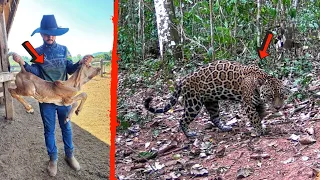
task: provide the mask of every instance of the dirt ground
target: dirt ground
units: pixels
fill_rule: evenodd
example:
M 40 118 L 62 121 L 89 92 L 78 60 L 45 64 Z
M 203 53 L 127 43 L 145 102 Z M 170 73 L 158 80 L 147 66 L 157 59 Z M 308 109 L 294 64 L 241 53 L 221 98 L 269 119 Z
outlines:
M 110 145 L 110 122 L 109 118 L 110 102 L 110 76 L 105 76 L 103 77 L 97 76 L 86 84 L 81 91 L 85 92 L 89 94 L 85 104 L 84 105 L 83 110 L 79 116 L 73 115 L 73 122 L 99 139 L 104 142 Z
M 0 179 L 34 179 L 32 180 L 43 179 L 109 179 L 109 144 L 110 140 L 109 125 L 109 119 L 107 115 L 108 102 L 109 98 L 109 91 L 110 77 L 96 77 L 83 87 L 82 91 L 87 92 L 88 98 L 83 111 L 79 115 L 79 117 L 73 116 L 72 124 L 75 150 L 75 155 L 81 166 L 81 170 L 78 172 L 73 171 L 64 160 L 64 155 L 63 144 L 61 135 L 61 131 L 57 121 L 56 128 L 56 142 L 59 153 L 58 170 L 56 177 L 52 178 L 49 177 L 46 170 L 48 158 L 44 140 L 42 120 L 41 121 L 38 104 L 33 98 L 25 98 L 34 108 L 36 112 L 32 115 L 26 113 L 22 105 L 14 99 L 14 121 L 8 121 L 4 119 L 3 105 L 0 105 L 2 110 L 0 121 Z
M 228 112 L 223 113 L 222 117 L 226 122 L 236 120 L 237 122 L 232 132 L 222 132 L 215 127 L 208 129 L 208 114 L 204 111 L 190 124 L 190 128 L 198 133 L 198 138 L 191 143 L 178 129 L 179 118 L 181 118 L 183 108 L 178 105 L 173 112 L 155 116 L 152 121 L 140 126 L 136 124 L 131 126 L 129 131 L 125 133 L 118 132 L 116 144 L 117 146 L 116 160 L 118 177 L 123 180 L 132 179 L 183 179 L 228 180 L 242 178 L 250 180 L 267 180 L 271 179 L 292 180 L 313 180 L 320 175 L 320 165 L 319 161 L 320 157 L 319 145 L 320 137 L 319 133 L 320 125 L 320 111 L 319 100 L 313 106 L 311 101 L 296 108 L 291 107 L 282 111 L 284 115 L 291 113 L 300 108 L 300 112 L 295 114 L 287 120 L 283 120 L 283 116 L 266 120 L 267 126 L 270 131 L 267 135 L 259 137 L 251 137 L 249 129 L 245 122 L 249 122 L 238 104 L 227 102 L 235 107 L 228 110 L 225 106 L 220 107 Z M 158 152 L 153 155 L 152 152 Z M 146 110 L 142 110 L 144 114 Z

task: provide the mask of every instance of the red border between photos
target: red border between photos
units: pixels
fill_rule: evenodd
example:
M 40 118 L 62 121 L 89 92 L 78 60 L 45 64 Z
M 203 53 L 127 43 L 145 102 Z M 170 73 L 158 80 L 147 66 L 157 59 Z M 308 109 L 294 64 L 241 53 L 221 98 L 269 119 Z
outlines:
M 115 175 L 115 148 L 116 150 L 115 141 L 116 136 L 117 118 L 117 94 L 118 74 L 118 67 L 117 60 L 118 62 L 117 49 L 117 44 L 118 36 L 117 32 L 118 18 L 118 0 L 114 0 L 114 15 L 112 19 L 113 21 L 114 28 L 113 35 L 114 33 L 113 41 L 113 45 L 111 67 L 111 88 L 110 94 L 111 100 L 110 121 L 111 138 L 110 139 L 111 144 L 110 153 L 110 175 L 109 179 L 111 180 L 115 180 L 117 179 Z

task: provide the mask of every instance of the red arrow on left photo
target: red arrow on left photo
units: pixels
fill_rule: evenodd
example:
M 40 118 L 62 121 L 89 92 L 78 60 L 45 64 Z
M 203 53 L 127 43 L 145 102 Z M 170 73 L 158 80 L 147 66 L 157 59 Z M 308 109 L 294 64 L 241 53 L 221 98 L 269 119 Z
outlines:
M 31 62 L 43 64 L 44 62 L 44 56 L 43 54 L 39 55 L 33 47 L 29 41 L 25 41 L 22 45 L 28 52 L 32 57 L 32 58 Z

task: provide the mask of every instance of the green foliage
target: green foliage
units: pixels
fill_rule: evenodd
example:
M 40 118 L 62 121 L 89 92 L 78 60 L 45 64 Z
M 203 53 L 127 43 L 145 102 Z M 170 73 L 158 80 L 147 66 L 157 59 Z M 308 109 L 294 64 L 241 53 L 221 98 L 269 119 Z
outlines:
M 120 56 L 119 67 L 120 72 L 125 72 L 128 76 L 122 81 L 119 91 L 126 89 L 130 89 L 126 95 L 133 95 L 140 86 L 153 87 L 162 86 L 162 82 L 169 82 L 173 76 L 171 72 L 181 70 L 179 74 L 185 74 L 194 70 L 197 66 L 209 63 L 213 60 L 212 53 L 214 52 L 215 59 L 222 59 L 235 60 L 247 64 L 251 64 L 256 61 L 258 57 L 257 50 L 257 39 L 263 40 L 266 32 L 270 30 L 274 32 L 274 37 L 278 36 L 279 28 L 279 23 L 284 23 L 288 26 L 294 21 L 296 25 L 295 38 L 305 40 L 311 31 L 316 31 L 319 29 L 320 9 L 320 1 L 299 1 L 297 9 L 293 5 L 291 0 L 273 0 L 261 1 L 261 9 L 259 23 L 257 21 L 257 1 L 247 0 L 225 0 L 213 1 L 211 6 L 208 1 L 176 0 L 172 0 L 174 7 L 175 17 L 172 21 L 179 34 L 179 38 L 184 40 L 178 45 L 182 47 L 183 59 L 181 60 L 174 59 L 173 53 L 170 49 L 166 49 L 164 59 L 161 60 L 156 57 L 150 57 L 151 52 L 149 50 L 152 48 L 156 49 L 158 38 L 156 16 L 154 5 L 154 1 L 150 0 L 143 1 L 144 13 L 141 19 L 139 15 L 139 0 L 121 0 L 119 4 L 120 11 L 118 29 L 118 52 Z M 312 70 L 312 63 L 305 57 L 286 58 L 278 60 L 279 54 L 275 53 L 273 42 L 268 49 L 270 56 L 263 60 L 257 62 L 264 69 L 270 74 L 280 77 L 287 77 L 291 71 L 297 80 L 297 86 L 304 88 L 311 81 L 305 76 Z M 118 96 L 120 106 L 118 108 L 118 114 L 120 121 L 143 121 L 138 114 L 127 114 L 126 109 L 131 108 L 123 105 L 126 97 Z M 211 38 L 210 11 L 210 5 L 212 8 L 213 36 Z M 144 21 L 144 40 L 142 36 L 140 29 L 141 21 Z M 303 98 L 305 93 L 303 88 L 298 94 L 295 98 Z M 259 26 L 260 32 L 260 37 L 258 37 L 257 26 Z M 310 45 L 309 42 L 302 42 L 303 45 Z M 280 1 L 284 7 L 281 11 Z M 145 54 L 143 54 L 143 46 L 145 50 Z M 213 38 L 213 45 L 210 43 Z M 284 52 L 288 54 L 293 52 Z M 313 38 L 318 41 L 317 37 Z
M 131 123 L 138 123 L 142 122 L 142 120 L 140 112 L 135 112 L 121 111 L 122 110 L 126 110 L 131 108 L 125 103 L 123 102 L 125 101 L 124 99 L 120 99 L 118 104 L 121 105 L 118 107 L 121 113 L 118 112 L 117 117 L 118 123 L 119 121 L 119 126 L 116 128 L 121 131 L 122 130 L 127 130 L 129 126 L 130 128 Z
M 91 54 L 97 59 L 100 59 L 111 60 L 111 56 L 112 52 L 110 51 L 108 52 L 99 52 Z
M 292 59 L 286 58 L 285 59 L 285 67 L 284 65 L 281 69 L 281 76 L 285 76 L 286 77 L 288 76 L 290 72 L 293 72 L 293 75 L 297 77 L 303 76 L 307 73 L 311 72 L 312 68 L 312 64 L 310 61 L 303 59 L 298 59 L 293 61 Z M 290 65 L 291 64 L 293 65 Z
M 150 157 L 155 155 L 154 152 L 140 152 L 138 155 L 139 158 L 142 158 L 149 159 Z
M 312 79 L 312 77 L 305 74 L 305 76 L 302 76 L 295 79 L 294 84 L 295 86 L 299 87 L 297 91 L 291 94 L 288 99 L 289 102 L 293 100 L 293 99 L 297 99 L 302 100 L 308 97 L 309 95 L 308 91 L 307 93 L 307 88 L 310 83 Z

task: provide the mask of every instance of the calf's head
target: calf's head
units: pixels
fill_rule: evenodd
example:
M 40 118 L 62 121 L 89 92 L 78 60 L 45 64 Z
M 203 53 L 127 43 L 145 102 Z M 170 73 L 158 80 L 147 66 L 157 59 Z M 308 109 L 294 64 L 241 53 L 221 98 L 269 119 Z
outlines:
M 77 77 L 75 80 L 75 87 L 78 87 L 80 89 L 82 85 L 83 85 L 93 78 L 94 77 L 100 73 L 101 69 L 100 67 L 94 67 L 90 65 L 82 64 L 78 71 L 74 75 L 78 76 Z M 93 56 L 90 56 L 86 58 L 93 58 Z M 91 63 L 91 60 L 90 61 Z

